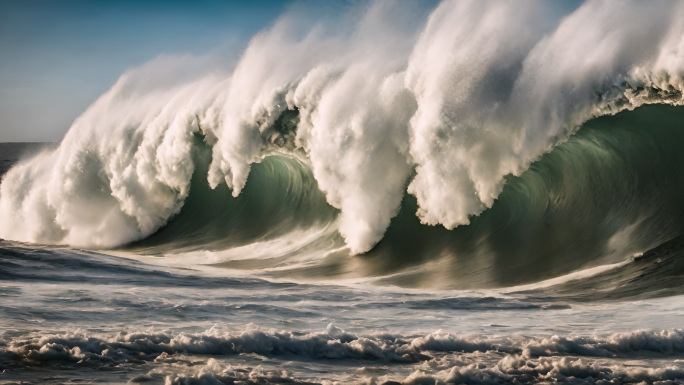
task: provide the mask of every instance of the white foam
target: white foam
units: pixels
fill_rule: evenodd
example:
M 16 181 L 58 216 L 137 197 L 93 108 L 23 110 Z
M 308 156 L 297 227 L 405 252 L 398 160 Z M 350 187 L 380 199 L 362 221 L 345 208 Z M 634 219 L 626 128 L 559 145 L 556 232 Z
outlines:
M 400 381 L 405 384 L 438 383 L 510 383 L 586 382 L 605 381 L 619 383 L 634 383 L 676 380 L 684 377 L 684 369 L 674 363 L 665 367 L 652 367 L 636 364 L 626 365 L 618 359 L 661 356 L 668 359 L 684 352 L 683 332 L 679 330 L 636 331 L 599 337 L 580 337 L 558 336 L 531 338 L 516 336 L 501 337 L 461 336 L 439 331 L 423 336 L 405 336 L 388 334 L 360 336 L 329 325 L 324 331 L 307 333 L 261 329 L 252 325 L 241 332 L 214 328 L 198 333 L 139 332 L 104 335 L 76 331 L 53 335 L 0 337 L 0 358 L 7 367 L 42 367 L 104 368 L 121 365 L 131 368 L 146 363 L 154 363 L 154 369 L 140 380 L 164 376 L 167 383 L 216 383 L 223 380 L 260 379 L 267 382 L 271 379 L 296 380 L 296 373 L 221 364 L 222 357 L 247 357 L 257 355 L 264 358 L 260 362 L 268 364 L 268 357 L 292 358 L 321 364 L 332 362 L 338 365 L 371 366 L 391 364 L 393 369 L 414 372 L 402 378 L 392 375 L 384 375 L 384 380 Z M 287 368 L 298 369 L 295 364 Z

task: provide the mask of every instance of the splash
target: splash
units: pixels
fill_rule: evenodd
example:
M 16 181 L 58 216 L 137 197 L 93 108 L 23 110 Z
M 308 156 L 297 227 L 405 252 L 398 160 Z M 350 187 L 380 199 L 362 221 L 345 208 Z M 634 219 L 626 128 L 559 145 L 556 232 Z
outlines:
M 423 223 L 451 228 L 465 224 L 495 203 L 509 175 L 520 175 L 531 163 L 576 132 L 581 124 L 592 118 L 652 103 L 684 104 L 684 4 L 675 2 L 657 3 L 589 1 L 574 9 L 557 9 L 558 4 L 535 2 L 443 1 L 433 9 L 403 2 L 382 1 L 356 7 L 334 20 L 313 21 L 294 10 L 282 16 L 273 26 L 254 37 L 235 66 L 218 65 L 212 58 L 162 57 L 127 73 L 75 121 L 58 148 L 26 160 L 5 175 L 0 190 L 0 237 L 16 240 L 93 247 L 114 247 L 145 238 L 161 228 L 182 209 L 196 171 L 198 147 L 211 147 L 211 161 L 205 176 L 211 189 L 224 184 L 238 197 L 245 186 L 253 164 L 275 153 L 284 153 L 306 162 L 329 205 L 340 210 L 337 227 L 352 254 L 367 252 L 382 239 L 407 190 L 417 201 L 417 215 Z

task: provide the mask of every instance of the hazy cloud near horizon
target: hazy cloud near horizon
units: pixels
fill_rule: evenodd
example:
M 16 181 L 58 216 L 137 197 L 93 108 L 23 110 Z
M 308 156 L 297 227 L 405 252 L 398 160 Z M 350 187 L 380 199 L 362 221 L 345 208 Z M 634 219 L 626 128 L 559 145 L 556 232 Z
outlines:
M 286 6 L 286 1 L 260 1 L 247 3 L 239 1 L 204 1 L 191 3 L 183 1 L 101 1 L 95 2 L 70 0 L 57 2 L 8 0 L 0 2 L 0 121 L 0 142 L 17 141 L 59 141 L 72 123 L 96 98 L 109 88 L 126 69 L 137 66 L 162 54 L 187 54 L 202 55 L 213 52 L 226 59 L 236 58 L 251 36 L 274 21 Z

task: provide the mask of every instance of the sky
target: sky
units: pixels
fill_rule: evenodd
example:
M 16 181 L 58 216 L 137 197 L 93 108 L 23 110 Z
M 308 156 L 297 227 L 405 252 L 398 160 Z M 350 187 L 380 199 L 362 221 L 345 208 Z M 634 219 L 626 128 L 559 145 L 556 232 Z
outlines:
M 189 54 L 199 55 L 214 54 L 237 57 L 254 34 L 273 23 L 289 6 L 287 0 L 257 1 L 217 0 L 213 1 L 91 0 L 1 0 L 0 5 L 0 142 L 33 141 L 59 141 L 74 120 L 126 70 L 140 65 L 160 55 Z

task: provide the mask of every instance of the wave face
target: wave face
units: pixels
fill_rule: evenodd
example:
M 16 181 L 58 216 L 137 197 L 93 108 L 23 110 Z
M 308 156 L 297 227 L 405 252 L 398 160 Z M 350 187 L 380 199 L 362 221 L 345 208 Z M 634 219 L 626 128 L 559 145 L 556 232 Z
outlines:
M 613 263 L 662 244 L 682 233 L 682 123 L 684 98 L 684 3 L 660 3 L 588 1 L 576 8 L 542 2 L 443 1 L 429 10 L 422 4 L 382 1 L 355 7 L 339 17 L 319 20 L 293 10 L 253 38 L 235 66 L 218 65 L 212 58 L 162 57 L 127 73 L 76 120 L 59 146 L 22 161 L 4 176 L 0 188 L 0 238 L 92 248 L 126 247 L 133 251 L 155 255 L 204 251 L 213 253 L 212 262 L 234 267 L 274 267 L 299 276 L 387 276 L 389 282 L 411 285 L 470 286 L 509 285 L 531 282 L 601 263 Z
M 645 106 L 635 110 L 594 119 L 582 126 L 578 133 L 543 156 L 518 177 L 508 177 L 504 189 L 492 207 L 471 220 L 470 224 L 450 231 L 440 228 L 422 226 L 412 214 L 416 207 L 415 198 L 407 195 L 400 213 L 393 221 L 385 237 L 365 259 L 376 274 L 407 271 L 389 280 L 396 283 L 423 286 L 433 282 L 458 282 L 462 287 L 486 285 L 506 286 L 535 282 L 587 267 L 622 262 L 664 243 L 684 232 L 684 203 L 681 199 L 684 188 L 684 157 L 680 149 L 684 142 L 684 108 L 668 106 Z

